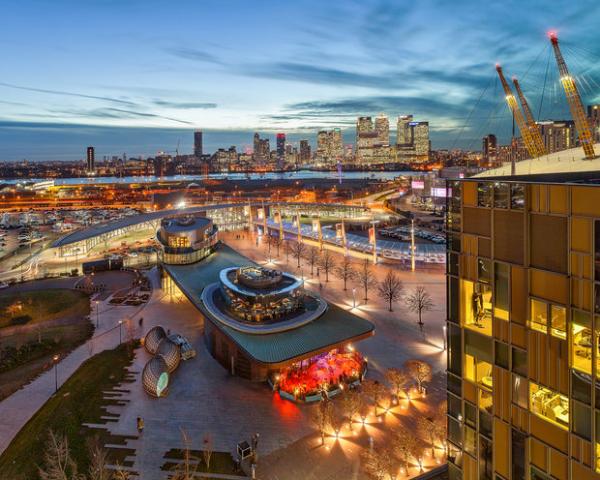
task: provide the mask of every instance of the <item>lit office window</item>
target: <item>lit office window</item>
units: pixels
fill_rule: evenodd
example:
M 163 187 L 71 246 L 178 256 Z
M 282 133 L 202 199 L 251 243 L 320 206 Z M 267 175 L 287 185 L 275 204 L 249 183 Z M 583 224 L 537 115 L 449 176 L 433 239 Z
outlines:
M 536 299 L 530 299 L 530 320 L 529 325 L 532 330 L 539 331 L 543 333 L 547 333 L 547 325 L 548 321 L 547 314 L 547 303 Z
M 510 188 L 509 184 L 505 183 L 496 182 L 494 185 L 494 207 L 499 208 L 508 209 L 510 202 Z
M 486 361 L 478 360 L 473 356 L 465 353 L 465 378 L 477 384 L 490 392 L 493 388 L 492 369 L 492 365 Z
M 582 311 L 573 310 L 571 326 L 571 364 L 572 368 L 591 375 L 592 371 L 592 340 L 591 315 Z
M 525 200 L 525 186 L 521 184 L 511 184 L 511 209 L 520 210 L 524 210 Z
M 551 319 L 551 331 L 552 335 L 558 338 L 566 339 L 566 308 L 561 306 L 555 305 L 551 305 L 551 311 L 550 309 Z
M 477 184 L 477 205 L 480 207 L 492 207 L 493 195 L 493 191 L 491 182 L 481 182 Z
M 481 283 L 475 283 L 467 280 L 461 279 L 460 284 L 461 316 L 462 324 L 467 327 L 489 336 L 492 336 L 492 319 L 491 315 L 492 307 L 492 291 L 489 285 Z
M 532 382 L 529 383 L 530 393 L 530 411 L 541 418 L 562 428 L 568 431 L 569 425 L 569 401 L 567 397 L 552 390 Z

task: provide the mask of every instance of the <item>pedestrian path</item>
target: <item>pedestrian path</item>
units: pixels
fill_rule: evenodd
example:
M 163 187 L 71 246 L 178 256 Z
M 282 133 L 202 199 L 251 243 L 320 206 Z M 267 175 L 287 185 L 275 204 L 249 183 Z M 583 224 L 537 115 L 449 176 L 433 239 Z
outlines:
M 137 321 L 132 320 L 141 312 L 145 305 L 140 307 L 130 306 L 111 306 L 107 299 L 96 304 L 92 304 L 93 310 L 90 316 L 90 320 L 95 323 L 98 317 L 98 326 L 93 337 L 59 361 L 55 367 L 46 371 L 30 383 L 0 402 L 0 455 L 6 449 L 16 435 L 32 417 L 67 379 L 78 369 L 81 364 L 93 355 L 105 350 L 117 348 L 120 340 L 125 338 L 126 326 L 119 325 L 119 321 L 132 321 L 137 328 Z M 99 309 L 97 318 L 95 308 Z

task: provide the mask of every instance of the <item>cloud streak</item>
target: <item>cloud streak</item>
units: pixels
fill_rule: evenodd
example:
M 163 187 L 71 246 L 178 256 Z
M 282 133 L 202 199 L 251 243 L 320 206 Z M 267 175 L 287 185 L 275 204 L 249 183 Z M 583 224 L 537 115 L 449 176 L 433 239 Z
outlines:
M 105 101 L 118 104 L 132 106 L 136 106 L 136 103 L 131 101 L 111 97 L 90 95 L 72 92 L 31 87 L 23 86 L 4 82 L 0 82 L 0 86 L 3 87 L 20 90 L 46 94 L 66 96 Z

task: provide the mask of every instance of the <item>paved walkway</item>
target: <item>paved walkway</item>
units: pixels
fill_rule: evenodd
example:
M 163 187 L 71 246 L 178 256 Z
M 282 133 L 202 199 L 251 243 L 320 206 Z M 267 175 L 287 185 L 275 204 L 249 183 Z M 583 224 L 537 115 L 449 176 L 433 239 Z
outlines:
M 0 402 L 0 454 L 5 450 L 15 436 L 44 403 L 55 393 L 55 380 L 59 387 L 77 370 L 82 363 L 93 355 L 102 351 L 115 348 L 119 343 L 119 320 L 126 320 L 133 317 L 140 311 L 140 307 L 133 307 L 123 306 L 115 307 L 102 300 L 98 305 L 99 309 L 99 327 L 95 332 L 93 337 L 84 344 L 74 350 L 66 357 L 60 360 L 55 369 L 51 369 L 43 373 L 33 381 L 7 398 Z M 95 323 L 96 319 L 95 305 L 92 303 L 91 321 Z M 124 324 L 121 331 L 125 339 L 126 326 Z

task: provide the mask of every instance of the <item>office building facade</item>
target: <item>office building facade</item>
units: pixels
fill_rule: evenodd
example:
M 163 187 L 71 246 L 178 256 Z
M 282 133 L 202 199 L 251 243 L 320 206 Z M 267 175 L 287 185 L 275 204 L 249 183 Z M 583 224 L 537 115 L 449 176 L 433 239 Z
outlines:
M 448 182 L 447 340 L 448 450 L 450 480 L 597 479 L 600 468 L 600 282 L 600 203 L 600 186 L 593 180 L 597 174 L 542 175 L 492 179 L 472 179 Z
M 87 173 L 92 175 L 95 171 L 95 150 L 93 146 L 89 146 L 88 148 L 87 146 L 86 157 L 86 165 Z
M 201 158 L 203 155 L 203 132 L 199 130 L 198 130 L 194 132 L 194 156 L 197 158 Z

